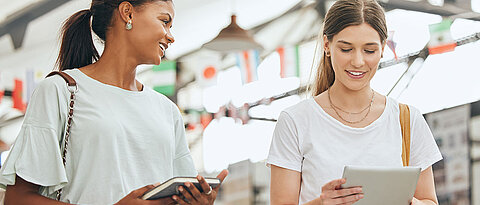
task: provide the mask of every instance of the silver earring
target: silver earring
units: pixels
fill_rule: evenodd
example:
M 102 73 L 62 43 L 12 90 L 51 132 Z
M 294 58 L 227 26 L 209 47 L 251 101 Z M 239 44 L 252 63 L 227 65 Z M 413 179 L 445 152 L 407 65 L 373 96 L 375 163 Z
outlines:
M 128 20 L 126 24 L 126 28 L 125 26 L 126 30 L 131 30 L 133 26 L 132 25 L 132 20 Z

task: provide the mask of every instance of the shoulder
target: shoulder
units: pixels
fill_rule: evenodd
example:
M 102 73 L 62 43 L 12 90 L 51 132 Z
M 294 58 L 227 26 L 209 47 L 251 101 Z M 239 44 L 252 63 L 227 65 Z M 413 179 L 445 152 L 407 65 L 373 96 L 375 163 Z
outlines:
M 286 108 L 286 109 L 283 110 L 283 112 L 287 113 L 292 116 L 302 115 L 306 113 L 310 113 L 312 108 L 312 103 L 315 103 L 313 99 L 312 98 L 308 98 L 301 101 L 296 104 Z
M 67 85 L 64 79 L 58 75 L 52 75 L 54 76 L 47 77 L 38 83 L 35 88 L 34 94 L 38 95 L 41 94 L 45 95 L 54 94 L 56 95 L 68 93 Z
M 298 121 L 306 118 L 312 111 L 313 105 L 311 104 L 316 102 L 311 98 L 309 98 L 301 101 L 296 104 L 289 107 L 288 107 L 281 112 L 280 117 L 281 118 L 289 118 L 289 120 L 294 121 Z
M 387 98 L 387 99 L 390 103 L 390 108 L 393 112 L 399 114 L 400 112 L 399 104 L 404 104 L 408 106 L 410 113 L 410 115 L 411 119 L 415 119 L 422 115 L 421 111 L 419 109 L 412 105 L 407 104 L 400 102 L 395 99 L 388 97 Z
M 179 108 L 178 107 L 174 102 L 164 95 L 156 91 L 149 87 L 145 86 L 144 91 L 153 99 L 154 99 L 156 105 L 161 106 L 165 109 L 170 110 L 173 112 L 174 117 L 176 117 L 180 116 Z

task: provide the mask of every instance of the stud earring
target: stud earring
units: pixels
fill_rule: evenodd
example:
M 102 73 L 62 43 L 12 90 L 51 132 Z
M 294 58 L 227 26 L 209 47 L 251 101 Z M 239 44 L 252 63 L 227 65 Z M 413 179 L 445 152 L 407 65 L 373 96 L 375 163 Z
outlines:
M 325 56 L 326 55 L 328 57 L 330 57 L 330 52 L 326 52 Z
M 126 30 L 131 30 L 133 26 L 132 25 L 132 20 L 131 19 L 127 21 L 126 25 L 125 29 L 126 27 Z

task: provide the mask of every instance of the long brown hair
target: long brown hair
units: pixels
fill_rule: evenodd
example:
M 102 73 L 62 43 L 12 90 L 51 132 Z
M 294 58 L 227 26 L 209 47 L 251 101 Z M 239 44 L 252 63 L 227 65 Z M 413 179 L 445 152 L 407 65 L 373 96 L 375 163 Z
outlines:
M 330 42 L 333 38 L 333 37 L 345 28 L 354 25 L 359 25 L 363 23 L 366 23 L 373 27 L 379 34 L 381 42 L 385 43 L 387 36 L 387 29 L 384 10 L 375 0 L 337 0 L 328 11 L 325 16 L 322 30 L 319 34 L 319 41 L 325 35 Z M 327 57 L 325 51 L 323 51 L 320 60 L 316 73 L 313 86 L 312 94 L 315 96 L 327 90 L 335 82 L 335 77 L 330 57 Z
M 112 17 L 115 9 L 117 9 L 122 2 L 129 2 L 133 7 L 141 6 L 148 2 L 161 1 L 159 0 L 92 0 L 90 9 L 81 10 L 75 13 L 64 22 L 61 32 L 61 45 L 59 54 L 56 63 L 56 65 L 60 71 L 69 69 L 78 68 L 88 65 L 99 59 L 99 54 L 94 45 L 92 35 L 92 30 L 101 40 L 105 41 L 107 32 L 112 23 Z M 171 0 L 161 0 L 164 1 L 173 1 Z

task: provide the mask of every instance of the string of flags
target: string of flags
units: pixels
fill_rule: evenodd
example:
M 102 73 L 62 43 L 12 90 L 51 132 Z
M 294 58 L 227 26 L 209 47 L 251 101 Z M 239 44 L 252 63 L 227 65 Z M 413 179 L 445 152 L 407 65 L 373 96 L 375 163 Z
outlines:
M 289 96 L 298 95 L 305 92 L 307 90 L 307 86 L 302 86 L 302 87 L 295 89 L 285 93 L 262 99 L 258 101 L 251 103 L 246 103 L 239 107 L 235 107 L 231 102 L 226 105 L 220 107 L 216 113 L 210 113 L 205 110 L 188 109 L 183 111 L 186 114 L 191 116 L 185 118 L 186 128 L 187 130 L 191 130 L 196 129 L 200 124 L 204 129 L 213 119 L 219 119 L 225 117 L 229 117 L 234 119 L 234 120 L 243 124 L 247 124 L 250 120 L 254 120 L 277 121 L 273 119 L 251 116 L 247 112 L 252 108 L 261 105 L 270 105 L 273 101 L 281 99 Z
M 246 103 L 240 107 L 235 107 L 230 103 L 226 105 L 221 107 L 216 113 L 209 113 L 204 110 L 189 110 L 186 112 L 201 112 L 204 119 L 201 126 L 206 127 L 210 121 L 224 117 L 231 117 L 244 124 L 251 120 L 256 120 L 277 121 L 274 119 L 265 119 L 267 118 L 249 116 L 248 111 L 251 108 L 260 105 L 268 105 L 272 102 L 279 99 L 286 97 L 303 93 L 307 91 L 307 86 L 303 86 L 288 92 L 268 98 L 263 99 L 253 103 Z M 383 62 L 379 64 L 379 69 L 381 69 L 397 64 L 404 62 L 408 62 L 410 59 L 414 59 L 420 57 L 420 56 L 425 58 L 429 55 L 452 51 L 451 49 L 452 45 L 459 46 L 474 42 L 480 40 L 480 32 L 477 33 L 454 41 L 453 40 L 454 44 L 449 41 L 443 41 L 443 43 L 433 43 L 428 45 L 425 49 L 402 56 L 392 60 Z M 281 49 L 276 49 L 279 53 L 287 51 Z M 434 50 L 434 53 L 430 53 L 431 50 Z M 394 47 L 394 48 L 396 44 L 395 42 Z M 296 59 L 298 60 L 298 56 Z

